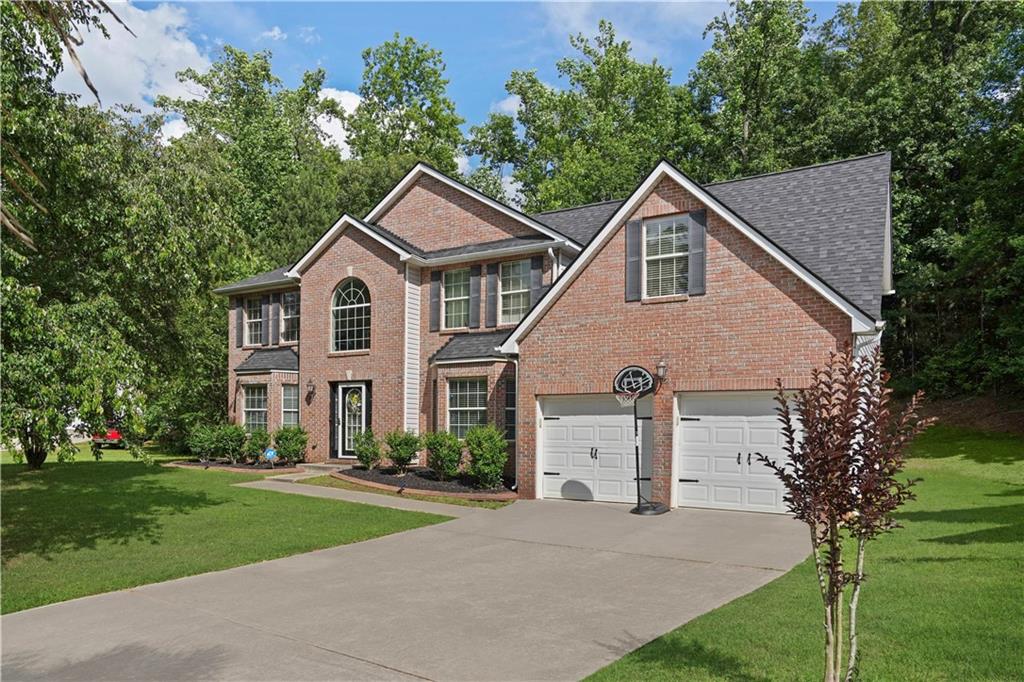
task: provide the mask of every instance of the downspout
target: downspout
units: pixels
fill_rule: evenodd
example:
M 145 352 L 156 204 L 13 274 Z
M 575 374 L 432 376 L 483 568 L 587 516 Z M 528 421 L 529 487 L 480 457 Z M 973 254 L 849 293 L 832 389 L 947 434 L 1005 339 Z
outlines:
M 515 457 L 515 465 L 513 471 L 513 481 L 512 490 L 518 493 L 518 446 L 520 429 L 519 428 L 519 419 L 520 413 L 518 403 L 520 396 L 518 381 L 518 358 L 509 358 L 514 366 L 514 378 L 516 390 L 516 439 L 513 445 Z
M 559 275 L 559 255 L 555 252 L 554 248 L 548 248 L 548 254 L 552 261 L 552 284 L 558 279 Z

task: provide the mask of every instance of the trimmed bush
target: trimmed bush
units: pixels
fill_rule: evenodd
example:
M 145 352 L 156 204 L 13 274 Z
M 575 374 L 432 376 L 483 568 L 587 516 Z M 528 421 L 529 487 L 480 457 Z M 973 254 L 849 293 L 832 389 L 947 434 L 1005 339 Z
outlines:
M 379 463 L 382 458 L 381 445 L 371 429 L 367 429 L 354 435 L 354 449 L 357 460 L 368 469 L 372 469 Z
M 436 432 L 423 435 L 423 446 L 427 451 L 427 464 L 438 476 L 440 480 L 448 480 L 458 475 L 461 462 L 463 449 L 460 441 L 455 435 L 448 432 Z
M 245 430 L 242 426 L 235 424 L 224 424 L 216 427 L 214 455 L 218 457 L 227 457 L 232 463 L 236 463 L 242 455 L 246 443 L 247 435 Z
M 218 427 L 206 425 L 197 425 L 191 429 L 186 441 L 187 446 L 190 452 L 202 461 L 206 462 L 217 455 L 217 434 Z
M 284 427 L 276 431 L 273 435 L 273 441 L 279 457 L 285 462 L 300 462 L 304 460 L 308 441 L 308 435 L 302 427 L 298 426 Z
M 246 460 L 253 462 L 258 462 L 264 452 L 270 445 L 271 440 L 268 432 L 264 430 L 257 430 L 248 434 L 248 437 L 245 442 L 243 449 L 243 454 Z
M 479 487 L 484 488 L 497 488 L 502 486 L 502 475 L 508 458 L 507 443 L 504 432 L 491 423 L 485 426 L 475 426 L 470 428 L 466 435 L 465 444 L 470 456 L 469 473 Z
M 385 441 L 389 448 L 388 457 L 398 470 L 400 475 L 404 473 L 420 448 L 421 440 L 419 436 L 413 433 L 402 430 L 396 430 L 386 434 Z

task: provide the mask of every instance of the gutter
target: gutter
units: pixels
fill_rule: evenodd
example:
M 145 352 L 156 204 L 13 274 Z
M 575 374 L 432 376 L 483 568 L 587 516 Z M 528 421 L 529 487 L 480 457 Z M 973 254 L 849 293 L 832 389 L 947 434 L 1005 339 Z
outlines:
M 410 263 L 420 267 L 429 267 L 496 258 L 507 256 L 543 253 L 555 248 L 569 245 L 563 241 L 545 241 L 534 244 L 519 245 L 490 250 L 439 257 L 426 257 L 413 254 L 401 257 L 401 261 Z

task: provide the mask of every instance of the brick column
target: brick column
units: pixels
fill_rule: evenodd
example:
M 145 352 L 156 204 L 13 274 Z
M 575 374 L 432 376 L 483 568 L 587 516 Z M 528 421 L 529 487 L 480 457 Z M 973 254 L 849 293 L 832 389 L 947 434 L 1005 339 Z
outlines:
M 653 433 L 653 443 L 651 481 L 652 501 L 670 505 L 671 497 L 671 469 L 673 453 L 673 435 L 674 429 L 673 416 L 673 394 L 669 386 L 662 386 L 653 397 L 652 415 Z

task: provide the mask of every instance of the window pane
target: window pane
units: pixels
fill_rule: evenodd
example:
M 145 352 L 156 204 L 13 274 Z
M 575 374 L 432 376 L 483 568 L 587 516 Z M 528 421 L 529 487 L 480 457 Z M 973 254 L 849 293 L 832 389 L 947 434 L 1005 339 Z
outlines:
M 449 329 L 467 327 L 469 322 L 469 299 L 462 299 L 460 300 L 445 300 L 445 327 Z
M 262 301 L 258 298 L 250 298 L 245 300 L 246 345 L 257 345 L 262 344 L 262 332 L 263 328 L 262 311 Z
M 443 273 L 444 304 L 445 316 L 444 324 L 445 328 L 459 328 L 469 326 L 470 269 L 448 270 Z
M 502 297 L 502 304 L 501 317 L 503 323 L 514 323 L 519 322 L 528 311 L 530 306 L 530 294 L 527 290 L 526 292 L 510 293 L 503 292 Z
M 332 351 L 364 350 L 370 348 L 370 299 L 368 290 L 360 280 L 352 279 L 345 281 L 335 293 L 332 308 Z
M 475 379 L 450 379 L 448 384 L 449 418 L 449 431 L 463 439 L 471 426 L 487 424 L 487 412 L 486 408 L 487 392 L 487 381 L 483 378 Z
M 290 292 L 282 295 L 281 307 L 282 311 L 282 328 L 281 332 L 282 340 L 286 342 L 298 341 L 299 335 L 300 299 L 298 292 Z
M 651 297 L 685 294 L 688 289 L 688 228 L 685 215 L 667 219 L 645 222 L 645 264 L 646 270 L 645 295 Z
M 244 424 L 248 432 L 267 429 L 267 389 L 265 385 L 251 385 L 244 387 Z
M 529 290 L 530 260 L 522 260 L 520 261 L 501 263 L 501 288 L 502 292 Z

